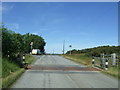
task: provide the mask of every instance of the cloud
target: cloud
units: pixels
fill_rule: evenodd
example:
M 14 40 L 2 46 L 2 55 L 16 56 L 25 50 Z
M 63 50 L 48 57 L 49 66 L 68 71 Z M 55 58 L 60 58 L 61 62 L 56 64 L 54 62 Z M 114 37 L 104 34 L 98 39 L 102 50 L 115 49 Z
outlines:
M 13 9 L 15 7 L 12 5 L 4 4 L 4 3 L 0 5 L 0 11 L 5 12 L 7 12 Z
M 33 33 L 31 34 L 38 35 L 38 33 L 37 33 Z

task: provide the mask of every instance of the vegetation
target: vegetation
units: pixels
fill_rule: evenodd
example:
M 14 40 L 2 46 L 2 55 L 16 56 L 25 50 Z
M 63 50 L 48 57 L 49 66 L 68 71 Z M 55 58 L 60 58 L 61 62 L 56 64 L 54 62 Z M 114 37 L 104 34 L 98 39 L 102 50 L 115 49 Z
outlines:
M 8 76 L 13 72 L 18 71 L 16 70 L 20 70 L 20 68 L 15 62 L 8 60 L 4 58 L 1 60 L 3 60 L 2 63 L 2 77 L 4 78 Z
M 5 76 L 9 75 L 10 72 L 13 72 L 19 69 L 19 65 L 20 65 L 17 59 L 18 59 L 19 54 L 20 56 L 26 53 L 29 53 L 31 50 L 30 43 L 33 42 L 33 48 L 35 48 L 40 49 L 42 53 L 46 52 L 44 50 L 45 43 L 46 44 L 43 38 L 40 36 L 28 33 L 23 35 L 22 35 L 19 33 L 15 33 L 15 32 L 10 30 L 4 27 L 6 26 L 4 25 L 3 24 L 1 29 L 0 27 L 0 31 L 2 31 L 2 55 L 3 59 L 2 62 L 3 60 L 2 64 L 3 64 L 2 66 L 3 70 L 4 74 L 3 72 L 3 77 L 7 77 Z M 32 61 L 32 59 L 29 59 L 30 64 Z M 27 57 L 31 58 L 28 54 Z
M 2 79 L 2 88 L 6 88 L 10 87 L 11 84 L 18 78 L 19 78 L 19 76 L 26 70 L 22 68 L 22 69 L 19 70 L 13 73 L 6 77 Z
M 91 62 L 92 58 L 87 56 L 84 55 L 86 54 L 73 54 L 71 55 L 67 54 L 62 56 L 64 56 L 64 57 L 76 62 L 80 64 L 83 64 L 89 66 L 91 65 Z
M 69 51 L 65 54 L 70 54 L 70 52 L 73 54 L 86 54 L 88 56 L 94 56 L 98 57 L 102 54 L 101 53 L 107 54 L 118 53 L 119 55 L 120 51 L 120 46 L 100 46 L 98 47 L 90 48 L 79 50 L 74 49 L 74 50 Z
M 76 62 L 80 64 L 87 65 L 85 66 L 91 67 L 92 63 L 91 65 L 92 61 L 92 57 L 88 57 L 87 55 L 83 54 L 73 54 L 69 55 L 65 54 L 66 55 L 61 55 L 68 59 L 72 61 Z M 120 74 L 118 74 L 118 72 L 120 69 L 120 67 L 116 66 L 111 67 L 113 66 L 109 66 L 108 70 L 107 71 L 103 69 L 103 70 L 100 71 L 103 72 L 103 73 L 111 75 L 115 77 L 120 78 Z
M 4 88 L 6 88 L 12 84 L 10 83 L 12 83 L 26 70 L 22 68 L 20 68 L 20 60 L 18 60 L 18 56 L 20 56 L 19 58 L 21 59 L 23 54 L 25 54 L 25 59 L 26 57 L 25 61 L 29 64 L 31 64 L 35 59 L 34 57 L 26 53 L 30 53 L 31 50 L 30 43 L 33 42 L 33 48 L 40 49 L 43 54 L 45 52 L 44 47 L 46 43 L 45 43 L 44 39 L 40 36 L 28 33 L 23 35 L 19 34 L 21 33 L 17 33 L 13 31 L 12 31 L 5 27 L 5 25 L 2 25 L 2 28 L 0 28 L 0 32 L 2 32 L 2 60 L 0 58 L 0 61 L 2 61 L 2 72 L 1 71 L 0 73 L 3 73 L 2 74 L 2 77 L 1 74 L 0 75 L 2 78 L 3 83 L 2 86 Z
M 12 60 L 10 60 L 3 58 L 2 65 L 2 82 L 3 80 L 2 87 L 4 88 L 8 88 L 21 74 L 26 70 L 24 69 L 19 67 L 17 63 Z M 24 57 L 26 58 L 26 63 L 27 61 L 29 65 L 30 64 L 37 59 L 32 56 L 28 54 Z
M 109 60 L 109 67 L 107 71 L 103 69 L 102 72 L 116 77 L 120 78 L 120 74 L 118 74 L 119 72 L 117 71 L 120 71 L 120 66 L 118 67 L 120 60 L 120 46 L 99 46 L 101 47 L 90 48 L 79 50 L 74 50 L 76 49 L 69 51 L 64 55 L 63 56 L 69 59 L 78 63 L 83 64 L 89 66 L 91 66 L 92 59 L 93 55 L 95 59 L 95 66 L 102 68 L 100 66 L 100 57 L 103 52 L 105 55 L 109 55 L 113 53 L 116 53 L 117 55 L 117 60 L 116 64 L 118 64 L 114 66 L 113 67 L 112 62 L 113 61 Z M 106 56 L 105 57 L 105 58 L 109 58 L 110 60 L 110 57 Z M 71 56 L 70 54 L 71 51 Z
M 102 71 L 103 73 L 111 75 L 120 79 L 120 74 L 117 72 L 120 71 L 120 67 L 119 69 L 118 66 L 113 66 L 115 67 L 109 67 L 109 69 L 107 71 L 105 70 Z
M 9 30 L 3 26 L 4 27 L 0 28 L 1 31 L 2 29 L 2 52 L 3 56 L 7 57 L 5 56 L 10 55 L 10 58 L 14 57 L 15 55 L 21 52 L 22 53 L 29 53 L 31 50 L 30 43 L 33 42 L 33 48 L 40 49 L 42 53 L 46 52 L 44 50 L 45 43 L 46 44 L 43 38 L 40 36 L 28 33 L 24 35 L 22 35 L 18 33 L 12 32 L 14 31 Z
M 2 61 L 2 78 L 4 78 L 8 76 L 16 71 L 20 70 L 20 68 L 18 64 L 18 63 L 13 60 L 8 60 L 7 58 L 3 58 Z M 36 59 L 34 57 L 30 55 L 26 55 L 25 58 L 26 56 L 26 61 L 29 65 L 30 64 Z

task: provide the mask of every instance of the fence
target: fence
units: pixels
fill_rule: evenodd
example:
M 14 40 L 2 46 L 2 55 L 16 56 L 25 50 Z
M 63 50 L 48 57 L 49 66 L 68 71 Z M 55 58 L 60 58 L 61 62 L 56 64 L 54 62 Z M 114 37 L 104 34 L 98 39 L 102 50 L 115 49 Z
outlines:
M 118 55 L 114 53 L 109 55 L 105 55 L 103 52 L 103 55 L 102 53 L 100 57 L 93 57 L 92 62 L 92 66 L 94 66 L 98 67 L 102 69 L 106 69 L 106 71 L 109 67 L 118 66 L 118 64 L 120 61 L 118 58 Z

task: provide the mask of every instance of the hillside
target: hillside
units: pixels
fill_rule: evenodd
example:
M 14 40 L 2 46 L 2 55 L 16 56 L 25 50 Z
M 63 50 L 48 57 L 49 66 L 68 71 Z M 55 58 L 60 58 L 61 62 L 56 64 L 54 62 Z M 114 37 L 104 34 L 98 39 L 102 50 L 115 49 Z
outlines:
M 110 54 L 115 53 L 119 54 L 120 52 L 120 46 L 100 46 L 98 47 L 90 48 L 79 50 L 74 49 L 70 51 L 69 51 L 65 54 L 70 54 L 71 51 L 71 54 L 86 54 L 88 56 L 101 56 L 99 55 L 103 53 L 106 54 Z

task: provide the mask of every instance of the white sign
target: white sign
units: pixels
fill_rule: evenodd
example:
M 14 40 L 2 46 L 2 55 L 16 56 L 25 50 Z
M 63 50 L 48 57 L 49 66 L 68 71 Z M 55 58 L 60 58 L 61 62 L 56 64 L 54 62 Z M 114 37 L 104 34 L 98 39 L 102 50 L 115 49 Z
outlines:
M 31 42 L 30 44 L 32 47 L 33 43 L 33 42 Z

